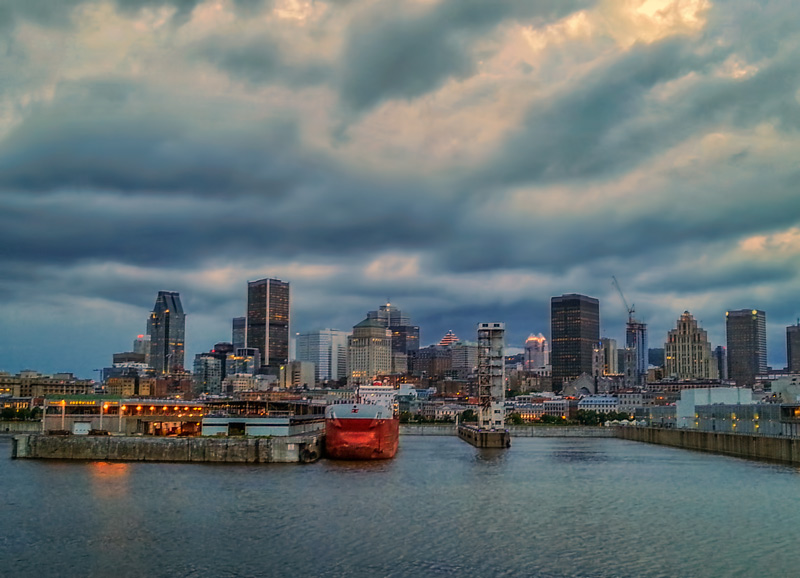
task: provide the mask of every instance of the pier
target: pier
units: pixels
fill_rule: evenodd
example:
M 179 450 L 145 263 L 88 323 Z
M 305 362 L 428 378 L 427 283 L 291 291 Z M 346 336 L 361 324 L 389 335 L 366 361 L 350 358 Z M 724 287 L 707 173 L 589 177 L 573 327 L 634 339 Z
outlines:
M 491 448 L 502 449 L 509 448 L 511 444 L 511 436 L 509 430 L 483 429 L 477 426 L 467 425 L 459 425 L 457 432 L 459 438 L 476 447 L 481 448 Z

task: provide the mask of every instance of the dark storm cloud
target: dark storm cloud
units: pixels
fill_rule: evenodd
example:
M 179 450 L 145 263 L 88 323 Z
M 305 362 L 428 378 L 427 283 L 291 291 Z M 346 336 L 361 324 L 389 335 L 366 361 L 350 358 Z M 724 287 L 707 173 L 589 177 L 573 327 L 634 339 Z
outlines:
M 230 74 L 233 78 L 255 84 L 268 84 L 276 81 L 292 87 L 303 87 L 322 83 L 330 79 L 330 64 L 325 62 L 294 62 L 290 61 L 280 43 L 263 35 L 247 40 L 219 38 L 204 42 L 202 46 L 193 50 L 196 55 Z
M 504 0 L 488 2 L 481 0 L 443 0 L 427 10 L 408 13 L 398 13 L 396 1 L 388 0 L 375 5 L 354 22 L 348 31 L 348 42 L 343 51 L 340 93 L 344 104 L 355 111 L 368 110 L 384 100 L 393 98 L 412 99 L 436 89 L 449 79 L 468 77 L 475 72 L 477 60 L 473 50 L 473 44 L 477 37 L 509 18 L 551 20 L 568 14 L 591 2 L 576 0 L 549 0 L 537 2 Z

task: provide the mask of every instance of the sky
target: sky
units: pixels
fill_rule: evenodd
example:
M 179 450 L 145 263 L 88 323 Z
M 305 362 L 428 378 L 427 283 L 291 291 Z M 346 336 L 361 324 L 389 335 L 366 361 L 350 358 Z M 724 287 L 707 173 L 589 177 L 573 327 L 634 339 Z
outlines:
M 187 318 L 186 361 L 230 337 L 230 319 L 245 312 L 246 281 L 272 276 L 291 282 L 292 333 L 326 327 L 348 329 L 389 298 L 421 327 L 421 344 L 436 343 L 448 329 L 474 340 L 477 322 L 505 321 L 509 346 L 520 346 L 530 333 L 549 333 L 549 298 L 564 293 L 582 293 L 601 299 L 601 334 L 622 340 L 627 312 L 611 280 L 613 274 L 649 330 L 650 347 L 658 347 L 685 309 L 699 319 L 714 345 L 725 344 L 725 310 L 755 307 L 767 311 L 769 363 L 785 365 L 785 327 L 800 318 L 800 13 L 792 0 L 65 0 L 5 0 L 0 7 L 0 370 L 70 371 L 89 378 L 143 331 L 158 290 L 180 291 Z

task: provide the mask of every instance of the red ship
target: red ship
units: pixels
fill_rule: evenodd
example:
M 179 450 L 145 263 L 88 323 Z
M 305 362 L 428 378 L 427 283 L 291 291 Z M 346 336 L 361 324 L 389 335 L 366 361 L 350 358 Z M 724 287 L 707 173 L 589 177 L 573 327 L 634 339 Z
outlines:
M 325 447 L 327 457 L 335 459 L 362 460 L 393 458 L 397 452 L 399 436 L 399 418 L 394 407 L 394 396 L 397 391 L 388 386 L 376 384 L 371 387 L 359 389 L 360 401 L 356 403 L 331 405 L 326 410 L 326 434 Z M 376 400 L 370 403 L 369 399 Z

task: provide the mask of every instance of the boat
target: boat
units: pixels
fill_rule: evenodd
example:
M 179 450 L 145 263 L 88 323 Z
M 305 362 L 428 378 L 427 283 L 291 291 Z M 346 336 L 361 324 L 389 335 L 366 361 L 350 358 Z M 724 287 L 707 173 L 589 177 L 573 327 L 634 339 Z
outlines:
M 355 402 L 334 404 L 327 407 L 325 414 L 325 449 L 327 457 L 334 459 L 355 460 L 392 459 L 397 452 L 399 436 L 399 417 L 395 398 L 397 390 L 379 382 L 358 388 Z

